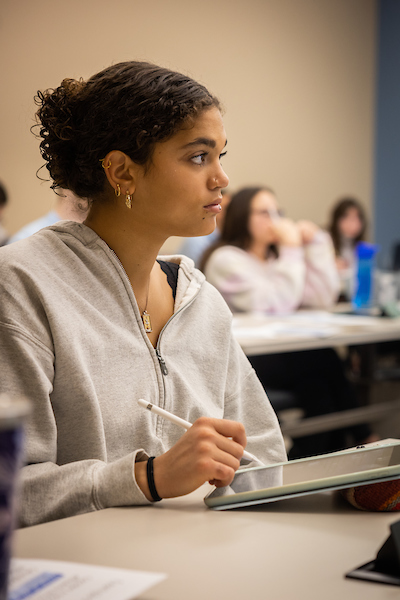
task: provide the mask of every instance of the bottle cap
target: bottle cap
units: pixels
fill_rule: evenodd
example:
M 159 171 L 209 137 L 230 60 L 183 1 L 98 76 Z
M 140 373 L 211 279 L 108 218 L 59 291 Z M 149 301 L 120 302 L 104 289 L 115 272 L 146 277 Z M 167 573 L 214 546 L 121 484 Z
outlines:
M 365 259 L 371 258 L 378 252 L 380 248 L 379 245 L 366 242 L 359 242 L 356 246 L 356 254 L 358 258 Z

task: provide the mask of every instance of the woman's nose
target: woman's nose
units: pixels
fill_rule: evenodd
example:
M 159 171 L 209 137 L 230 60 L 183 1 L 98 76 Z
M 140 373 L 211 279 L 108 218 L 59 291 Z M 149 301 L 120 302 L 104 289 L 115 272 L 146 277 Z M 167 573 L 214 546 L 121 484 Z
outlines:
M 229 183 L 229 179 L 222 167 L 220 164 L 217 172 L 211 179 L 211 183 L 212 189 L 219 188 L 223 189 L 227 187 Z

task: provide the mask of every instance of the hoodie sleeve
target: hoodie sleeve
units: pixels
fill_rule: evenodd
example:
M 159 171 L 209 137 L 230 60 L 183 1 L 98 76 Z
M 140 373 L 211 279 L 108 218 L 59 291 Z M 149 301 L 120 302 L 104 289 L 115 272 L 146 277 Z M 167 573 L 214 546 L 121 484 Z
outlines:
M 287 456 L 282 435 L 277 417 L 261 384 L 255 372 L 238 343 L 232 335 L 230 342 L 230 353 L 227 377 L 224 418 L 229 419 L 243 423 L 247 434 L 247 449 L 265 464 L 272 464 L 287 461 Z
M 305 258 L 306 270 L 304 290 L 301 304 L 308 307 L 319 308 L 329 308 L 336 302 L 340 291 L 340 280 L 336 266 L 333 245 L 330 237 L 328 233 L 320 230 L 311 243 L 305 246 Z
M 19 521 L 21 526 L 26 526 L 108 507 L 149 503 L 137 485 L 134 476 L 134 464 L 136 460 L 145 460 L 147 456 L 144 451 L 138 450 L 112 463 L 106 463 L 106 456 L 101 460 L 89 458 L 61 465 L 57 465 L 57 425 L 51 402 L 52 385 L 54 370 L 54 357 L 50 349 L 15 324 L 0 322 L 0 360 L 2 367 L 2 375 L 0 381 L 0 392 L 28 398 L 32 403 L 34 409 L 26 424 L 25 464 L 21 473 L 22 492 L 19 509 Z
M 263 262 L 249 256 L 247 252 L 233 247 L 227 246 L 218 249 L 212 254 L 206 266 L 205 273 L 207 280 L 219 290 L 233 312 L 259 312 L 279 314 L 292 311 L 298 308 L 301 302 L 304 290 L 305 273 L 306 273 L 303 248 L 281 247 L 279 259 Z

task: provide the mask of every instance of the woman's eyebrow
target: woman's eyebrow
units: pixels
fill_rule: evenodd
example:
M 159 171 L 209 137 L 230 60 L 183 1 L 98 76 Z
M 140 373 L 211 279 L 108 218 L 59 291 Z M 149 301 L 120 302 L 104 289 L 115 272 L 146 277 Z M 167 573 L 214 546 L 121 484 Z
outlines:
M 200 138 L 197 138 L 191 142 L 182 146 L 182 149 L 191 147 L 199 145 L 203 145 L 207 146 L 211 148 L 215 148 L 216 146 L 216 141 L 212 139 L 203 137 L 198 137 Z M 227 143 L 227 139 L 224 145 L 224 147 L 225 147 Z

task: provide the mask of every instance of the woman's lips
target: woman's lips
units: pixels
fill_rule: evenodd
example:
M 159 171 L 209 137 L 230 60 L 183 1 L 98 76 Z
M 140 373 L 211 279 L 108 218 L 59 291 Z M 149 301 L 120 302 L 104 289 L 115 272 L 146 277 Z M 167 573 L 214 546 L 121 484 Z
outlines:
M 221 211 L 221 204 L 218 202 L 214 202 L 216 203 L 212 203 L 206 206 L 204 206 L 204 209 L 207 211 L 217 214 Z

